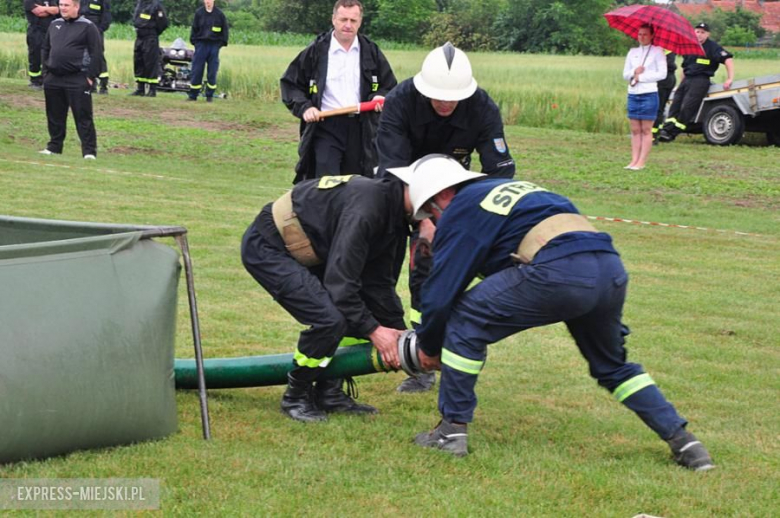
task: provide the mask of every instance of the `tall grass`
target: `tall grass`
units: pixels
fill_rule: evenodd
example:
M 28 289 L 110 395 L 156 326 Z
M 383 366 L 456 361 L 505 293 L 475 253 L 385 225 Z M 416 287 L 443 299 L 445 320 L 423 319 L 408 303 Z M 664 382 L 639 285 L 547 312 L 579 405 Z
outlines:
M 509 53 L 476 53 L 470 53 L 475 78 L 499 105 L 506 124 L 548 128 L 581 130 L 598 133 L 625 134 L 628 128 L 625 112 L 626 86 L 622 78 L 623 57 L 564 56 Z M 311 38 L 307 38 L 294 45 L 232 45 L 222 50 L 218 88 L 232 97 L 245 100 L 279 101 L 279 79 L 290 62 Z M 24 35 L 0 32 L 0 76 L 26 78 L 26 47 Z M 132 44 L 130 40 L 110 39 L 105 43 L 111 81 L 130 85 L 133 81 Z M 386 54 L 399 81 L 410 77 L 417 73 L 428 50 L 424 49 L 385 49 Z M 777 61 L 771 60 L 736 60 L 736 79 L 778 73 Z M 181 34 L 175 31 L 164 34 L 160 45 L 168 45 Z M 727 76 L 722 66 L 715 78 L 715 82 L 722 82 Z

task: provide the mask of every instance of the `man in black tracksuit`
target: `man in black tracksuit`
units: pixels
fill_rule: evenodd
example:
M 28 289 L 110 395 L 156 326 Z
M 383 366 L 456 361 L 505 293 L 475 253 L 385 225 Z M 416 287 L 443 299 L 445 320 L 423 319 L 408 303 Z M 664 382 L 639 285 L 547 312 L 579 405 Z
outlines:
M 105 41 L 104 34 L 109 28 L 112 20 L 110 0 L 83 0 L 80 10 L 80 14 L 96 25 L 100 32 L 103 49 L 99 77 L 94 79 L 99 79 L 100 88 L 99 93 L 104 95 L 108 93 L 108 83 L 109 77 L 105 55 Z M 93 94 L 97 89 L 97 80 L 92 86 Z
M 320 35 L 291 62 L 280 81 L 283 102 L 293 115 L 301 119 L 299 152 L 300 160 L 296 166 L 294 183 L 307 179 L 336 174 L 359 174 L 372 177 L 376 161 L 376 153 L 373 142 L 379 115 L 375 112 L 366 112 L 357 116 L 349 115 L 326 118 L 319 117 L 320 111 L 346 107 L 374 99 L 382 99 L 396 85 L 397 81 L 387 60 L 376 44 L 357 32 L 362 21 L 362 6 L 358 0 L 337 0 L 332 19 L 334 29 Z M 332 67 L 331 62 L 340 63 Z
M 97 77 L 101 59 L 102 49 L 99 30 L 94 24 L 79 14 L 79 0 L 61 0 L 59 5 L 62 18 L 53 21 L 42 46 L 42 54 L 46 110 L 50 140 L 42 154 L 61 154 L 66 133 L 67 113 L 71 108 L 82 147 L 82 155 L 87 159 L 94 159 L 97 153 L 96 134 L 93 118 L 91 91 L 91 78 Z
M 136 32 L 136 40 L 134 46 L 134 71 L 137 89 L 130 95 L 155 97 L 160 74 L 160 60 L 159 35 L 167 29 L 169 23 L 161 0 L 138 0 L 134 13 L 133 22 Z M 149 86 L 148 92 L 145 92 L 145 85 Z
M 328 364 L 344 336 L 370 339 L 388 366 L 398 369 L 397 339 L 404 328 L 403 309 L 395 288 L 403 260 L 407 229 L 404 219 L 404 189 L 399 181 L 371 179 L 356 175 L 324 177 L 299 183 L 288 193 L 275 202 L 267 204 L 244 234 L 241 251 L 244 267 L 297 321 L 309 327 L 300 335 L 288 386 L 281 403 L 282 410 L 293 419 L 301 421 L 322 421 L 330 411 L 357 414 L 376 413 L 375 407 L 358 404 L 342 390 L 342 380 L 321 380 L 321 372 Z
M 30 82 L 30 87 L 37 89 L 42 88 L 43 82 L 41 67 L 41 50 L 48 28 L 51 23 L 59 14 L 59 10 L 57 4 L 57 0 L 24 0 L 24 9 L 28 24 L 27 29 L 28 63 L 28 75 Z
M 725 65 L 728 76 L 723 85 L 724 90 L 729 90 L 734 78 L 734 71 L 732 55 L 715 42 L 709 39 L 709 26 L 705 23 L 700 23 L 695 28 L 696 35 L 705 52 L 706 56 L 686 55 L 683 60 L 683 78 L 676 92 L 665 123 L 657 138 L 662 142 L 672 142 L 678 134 L 687 130 L 688 125 L 694 122 L 702 101 L 708 92 L 711 81 L 721 63 Z
M 192 70 L 189 100 L 196 101 L 198 95 L 203 89 L 202 81 L 205 67 L 208 67 L 205 95 L 207 102 L 211 102 L 215 93 L 217 76 L 219 65 L 219 53 L 221 48 L 228 45 L 229 35 L 229 29 L 226 17 L 220 9 L 214 6 L 214 0 L 204 0 L 204 5 L 196 10 L 191 29 L 190 42 L 195 48 L 192 64 Z

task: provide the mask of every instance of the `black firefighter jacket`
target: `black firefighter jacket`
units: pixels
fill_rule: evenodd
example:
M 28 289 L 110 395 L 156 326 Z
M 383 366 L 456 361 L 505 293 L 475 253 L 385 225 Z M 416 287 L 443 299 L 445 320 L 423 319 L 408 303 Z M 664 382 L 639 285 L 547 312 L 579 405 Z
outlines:
M 368 336 L 379 324 L 404 329 L 402 304 L 395 290 L 403 263 L 408 230 L 404 212 L 403 190 L 400 182 L 371 179 L 356 175 L 324 177 L 299 183 L 292 190 L 293 208 L 315 252 L 324 264 L 309 268 L 321 281 L 334 303 L 346 320 L 350 329 L 359 336 Z M 271 218 L 271 207 L 269 203 L 257 218 Z M 259 231 L 267 225 L 256 222 L 256 227 Z M 380 313 L 373 314 L 368 306 Z
M 294 116 L 301 118 L 299 153 L 300 160 L 296 166 L 296 176 L 294 183 L 310 178 L 314 178 L 314 159 L 312 151 L 312 139 L 316 124 L 307 124 L 302 119 L 303 113 L 312 106 L 321 108 L 321 97 L 325 87 L 328 63 L 328 54 L 332 30 L 320 35 L 291 62 L 280 81 L 282 98 L 284 103 Z M 397 81 L 388 61 L 377 45 L 363 35 L 358 34 L 361 57 L 361 75 L 360 102 L 368 101 L 379 95 L 384 97 L 396 85 Z M 373 176 L 373 169 L 376 164 L 376 155 L 373 140 L 378 122 L 379 114 L 375 112 L 368 112 L 360 115 L 362 147 L 360 173 L 365 176 Z
M 110 27 L 112 20 L 110 0 L 82 0 L 80 7 L 79 14 L 85 17 L 97 26 L 101 33 L 105 33 Z

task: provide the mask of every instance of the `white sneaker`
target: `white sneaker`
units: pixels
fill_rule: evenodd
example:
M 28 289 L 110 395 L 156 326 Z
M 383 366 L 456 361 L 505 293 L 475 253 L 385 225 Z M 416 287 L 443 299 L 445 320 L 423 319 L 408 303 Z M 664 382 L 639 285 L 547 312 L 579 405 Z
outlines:
M 86 160 L 95 160 L 96 158 L 96 156 L 91 154 L 87 154 L 82 157 Z
M 55 154 L 51 151 L 47 149 L 42 149 L 44 150 L 39 151 L 39 154 L 46 155 L 51 155 Z

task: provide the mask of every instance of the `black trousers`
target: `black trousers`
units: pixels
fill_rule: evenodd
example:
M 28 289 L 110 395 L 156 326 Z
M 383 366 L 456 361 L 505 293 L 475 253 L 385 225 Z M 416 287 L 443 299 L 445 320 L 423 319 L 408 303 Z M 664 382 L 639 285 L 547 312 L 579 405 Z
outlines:
M 672 81 L 663 86 L 659 81 L 658 86 L 659 105 L 656 119 L 654 123 L 653 132 L 655 133 L 657 129 L 660 130 L 663 126 L 666 118 L 664 112 L 669 98 L 676 84 L 676 81 Z
M 693 122 L 703 99 L 706 95 L 710 86 L 710 76 L 691 76 L 684 79 L 675 93 L 674 99 L 669 111 L 668 117 L 664 126 L 664 130 L 672 135 L 676 135 L 686 130 L 688 126 Z
M 360 160 L 362 153 L 360 121 L 358 117 L 342 116 L 337 116 L 318 121 L 313 138 L 315 162 L 315 173 L 317 178 L 328 175 L 361 174 Z
M 156 84 L 159 82 L 160 71 L 160 61 L 159 38 L 157 34 L 140 36 L 135 40 L 134 49 L 134 68 L 135 80 L 138 82 Z
M 270 209 L 266 208 L 246 231 L 242 239 L 241 252 L 242 261 L 246 269 L 259 284 L 291 315 L 300 323 L 309 327 L 300 333 L 296 352 L 298 356 L 313 360 L 309 366 L 296 364 L 293 373 L 294 377 L 302 381 L 315 381 L 322 370 L 317 364 L 323 359 L 333 357 L 343 337 L 364 338 L 348 324 L 345 318 L 336 306 L 323 283 L 325 265 L 308 268 L 300 264 L 285 250 L 283 241 L 273 225 Z M 382 326 L 404 330 L 403 312 L 396 311 L 397 306 L 384 297 L 369 288 L 360 291 L 359 295 L 371 313 Z M 257 225 L 262 225 L 263 231 L 258 231 Z
M 96 131 L 94 125 L 92 99 L 89 86 L 84 79 L 84 87 L 78 87 L 53 85 L 47 82 L 44 86 L 45 102 L 50 140 L 47 146 L 48 150 L 55 153 L 62 153 L 63 145 L 66 135 L 68 109 L 72 111 L 76 127 L 82 146 L 82 155 L 97 155 Z
M 42 84 L 41 66 L 42 62 L 41 49 L 46 36 L 46 31 L 36 26 L 29 25 L 27 30 L 28 62 L 28 73 L 31 83 Z

